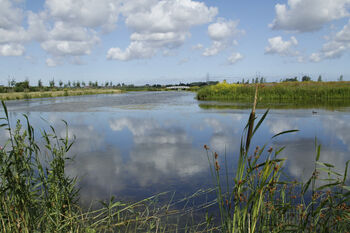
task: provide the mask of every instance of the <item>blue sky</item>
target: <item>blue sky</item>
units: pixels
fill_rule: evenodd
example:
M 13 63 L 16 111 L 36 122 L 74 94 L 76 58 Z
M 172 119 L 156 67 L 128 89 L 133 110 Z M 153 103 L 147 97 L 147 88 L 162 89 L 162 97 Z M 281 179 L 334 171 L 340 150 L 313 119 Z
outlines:
M 326 80 L 337 80 L 341 74 L 345 80 L 350 80 L 349 62 L 350 38 L 350 0 L 267 0 L 263 1 L 253 0 L 240 1 L 220 0 L 81 0 L 0 0 L 0 84 L 6 85 L 10 77 L 19 81 L 27 79 L 35 86 L 39 78 L 46 84 L 52 79 L 65 81 L 92 81 L 134 84 L 176 83 L 181 82 L 205 81 L 207 76 L 212 80 L 226 80 L 234 82 L 263 75 L 269 82 L 289 77 L 309 75 L 315 80 L 320 75 Z

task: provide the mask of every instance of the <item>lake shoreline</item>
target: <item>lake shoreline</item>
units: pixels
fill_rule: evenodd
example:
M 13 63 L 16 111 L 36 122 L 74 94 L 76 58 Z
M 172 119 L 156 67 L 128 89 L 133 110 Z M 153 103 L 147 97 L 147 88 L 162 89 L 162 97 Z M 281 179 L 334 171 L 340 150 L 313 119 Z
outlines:
M 90 95 L 103 94 L 119 94 L 123 92 L 122 90 L 116 89 L 63 89 L 65 90 L 49 91 L 27 92 L 18 92 L 4 93 L 0 93 L 0 100 L 17 100 L 26 99 L 45 98 L 55 97 L 72 96 Z

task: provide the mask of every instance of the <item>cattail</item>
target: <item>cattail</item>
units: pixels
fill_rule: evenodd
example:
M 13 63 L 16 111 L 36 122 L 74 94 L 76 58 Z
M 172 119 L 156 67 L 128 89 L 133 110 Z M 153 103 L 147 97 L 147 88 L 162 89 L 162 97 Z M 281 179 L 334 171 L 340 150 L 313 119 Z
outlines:
M 271 146 L 268 151 L 270 154 L 273 150 L 273 148 Z
M 215 163 L 215 167 L 216 171 L 219 171 L 220 169 L 220 167 L 217 160 Z
M 218 155 L 216 151 L 214 154 L 215 159 L 219 158 L 218 157 Z
M 254 156 L 256 156 L 257 152 L 258 154 L 259 146 L 257 146 L 254 152 Z

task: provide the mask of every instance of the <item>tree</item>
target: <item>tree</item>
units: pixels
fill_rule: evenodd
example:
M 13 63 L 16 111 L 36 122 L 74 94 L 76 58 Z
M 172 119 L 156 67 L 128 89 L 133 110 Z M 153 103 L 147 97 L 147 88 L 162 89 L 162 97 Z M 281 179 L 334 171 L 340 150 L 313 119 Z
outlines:
M 339 81 L 343 81 L 343 75 L 340 75 L 339 80 Z
M 311 78 L 310 77 L 305 75 L 305 76 L 302 77 L 302 81 L 304 82 L 305 81 L 311 81 Z
M 109 86 L 109 82 L 107 80 L 105 83 L 105 87 L 108 87 Z
M 80 81 L 77 81 L 76 84 L 77 87 L 80 88 Z
M 69 88 L 70 86 L 71 88 L 71 82 L 69 80 L 67 84 Z
M 292 78 L 285 78 L 287 79 L 281 81 L 285 82 L 297 82 L 298 80 L 298 78 L 296 77 Z M 303 78 L 306 77 L 308 76 L 304 76 Z M 303 79 L 302 81 L 304 81 Z M 307 81 L 309 81 L 308 79 Z
M 14 87 L 16 92 L 22 92 L 26 90 L 24 89 L 29 89 L 30 85 L 29 87 L 29 81 L 27 78 L 26 80 L 21 82 L 17 82 L 15 85 L 15 87 Z
M 16 82 L 14 78 L 12 78 L 9 82 L 9 86 L 12 87 L 14 87 L 16 84 Z
M 320 74 L 317 81 L 319 82 L 322 82 L 322 76 Z
M 63 85 L 63 81 L 61 79 L 59 82 L 59 86 L 62 87 Z
M 43 87 L 42 80 L 40 78 L 38 81 L 38 87 L 41 88 Z
M 82 87 L 85 87 L 86 85 L 86 84 L 83 80 L 81 84 L 82 84 Z
M 54 87 L 55 86 L 55 82 L 53 78 L 50 82 L 49 80 L 49 85 L 50 87 Z

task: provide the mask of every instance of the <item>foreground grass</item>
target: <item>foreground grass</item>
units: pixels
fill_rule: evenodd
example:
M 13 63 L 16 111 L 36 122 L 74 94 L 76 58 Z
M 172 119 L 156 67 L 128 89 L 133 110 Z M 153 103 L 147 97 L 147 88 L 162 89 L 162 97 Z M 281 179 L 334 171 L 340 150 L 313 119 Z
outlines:
M 349 100 L 350 96 L 350 82 L 286 82 L 282 83 L 274 83 L 260 84 L 259 93 L 259 103 L 274 102 L 286 102 L 290 101 L 303 102 L 314 102 L 341 99 Z M 243 100 L 252 102 L 254 96 L 255 88 L 255 84 L 230 84 L 223 82 L 213 86 L 209 86 L 199 89 L 197 93 L 197 100 L 218 100 L 222 101 Z
M 4 93 L 0 93 L 0 100 L 16 100 L 23 99 L 42 98 L 54 97 L 69 96 L 88 95 L 101 94 L 114 94 L 121 93 L 121 90 L 113 89 L 68 89 L 64 90 L 49 91 L 31 92 L 18 92 Z

